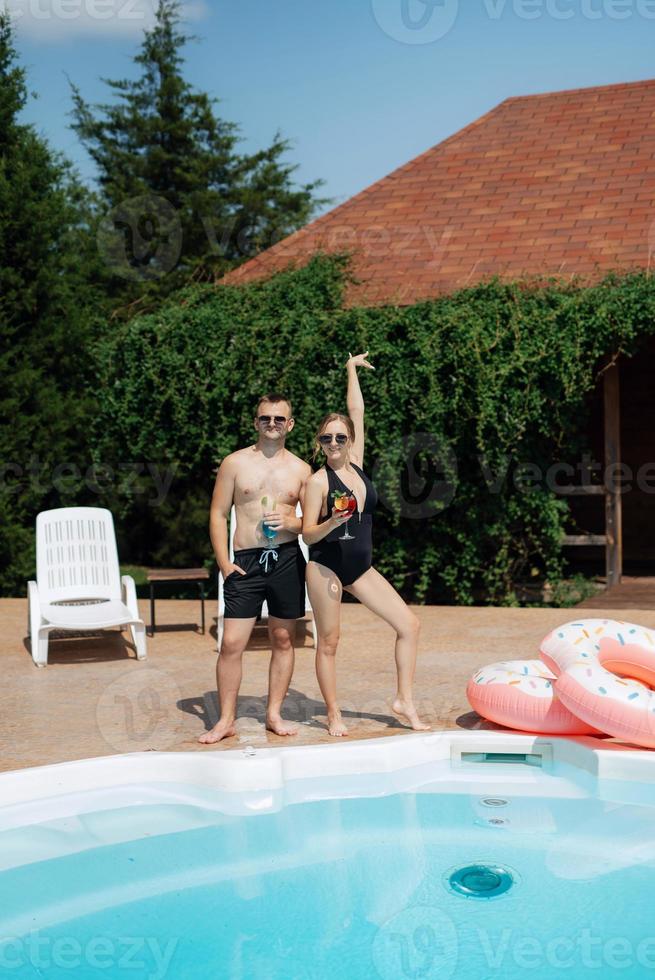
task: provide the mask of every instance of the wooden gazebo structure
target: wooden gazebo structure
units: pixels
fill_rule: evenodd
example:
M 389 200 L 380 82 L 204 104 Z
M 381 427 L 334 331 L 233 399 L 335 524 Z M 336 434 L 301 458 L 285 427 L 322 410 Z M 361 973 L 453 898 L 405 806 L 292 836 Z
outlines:
M 623 571 L 622 495 L 619 483 L 614 475 L 617 471 L 621 461 L 620 410 L 620 392 L 619 369 L 616 361 L 610 361 L 603 373 L 604 466 L 603 481 L 599 484 L 568 488 L 561 493 L 572 496 L 602 496 L 604 500 L 604 511 L 605 531 L 600 534 L 589 533 L 576 535 L 566 535 L 563 539 L 563 546 L 590 547 L 601 546 L 605 548 L 606 581 L 608 587 L 621 583 Z

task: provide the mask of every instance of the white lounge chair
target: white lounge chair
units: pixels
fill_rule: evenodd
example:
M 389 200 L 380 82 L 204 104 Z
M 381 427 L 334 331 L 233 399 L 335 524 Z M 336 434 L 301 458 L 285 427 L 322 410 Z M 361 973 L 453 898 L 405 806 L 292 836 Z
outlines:
M 224 627 L 224 615 L 223 578 L 219 568 L 218 577 L 218 605 L 217 628 L 217 645 L 220 652 Z M 234 559 L 234 539 L 236 527 L 235 509 L 232 505 L 229 521 L 229 550 L 230 560 Z M 317 635 L 316 626 L 307 591 L 307 587 L 305 585 L 305 611 L 312 613 L 311 622 L 313 646 L 317 646 Z M 269 616 L 266 600 L 262 604 L 261 618 L 256 625 L 262 625 L 262 621 Z M 308 561 L 308 547 L 300 536 L 299 544 L 304 557 Z M 296 510 L 297 517 L 303 516 L 299 503 Z
M 145 625 L 139 614 L 134 579 L 126 574 L 121 579 L 112 514 L 108 509 L 92 507 L 57 508 L 39 513 L 36 522 L 36 547 L 37 579 L 28 583 L 28 634 L 31 639 L 31 652 L 34 663 L 41 668 L 47 665 L 49 633 L 54 630 L 90 631 L 116 626 L 129 626 L 138 659 L 145 660 L 147 655 Z

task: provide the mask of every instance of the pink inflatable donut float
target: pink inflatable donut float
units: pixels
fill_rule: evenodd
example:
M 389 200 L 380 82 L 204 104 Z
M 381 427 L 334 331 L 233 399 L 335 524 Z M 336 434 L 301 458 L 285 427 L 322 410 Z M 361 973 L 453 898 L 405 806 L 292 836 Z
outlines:
M 604 619 L 585 619 L 568 623 L 554 630 L 542 641 L 540 654 L 543 662 L 556 676 L 555 692 L 566 708 L 588 724 L 610 735 L 644 747 L 655 748 L 655 691 L 650 689 L 655 686 L 655 632 L 633 623 Z
M 473 709 L 484 718 L 504 727 L 532 733 L 570 735 L 599 734 L 597 730 L 575 716 L 557 697 L 554 690 L 555 675 L 539 660 L 521 660 L 494 663 L 477 671 L 467 685 L 467 697 Z

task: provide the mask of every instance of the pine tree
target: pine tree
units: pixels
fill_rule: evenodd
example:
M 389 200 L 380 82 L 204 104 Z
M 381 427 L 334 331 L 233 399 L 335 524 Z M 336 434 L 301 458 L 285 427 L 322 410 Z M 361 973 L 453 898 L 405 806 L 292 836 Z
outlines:
M 278 133 L 270 147 L 251 155 L 238 153 L 239 127 L 216 116 L 216 100 L 193 89 L 183 76 L 183 48 L 193 38 L 182 31 L 178 0 L 159 0 L 154 27 L 145 32 L 143 43 L 133 62 L 141 68 L 137 80 L 103 80 L 116 98 L 111 102 L 90 106 L 72 83 L 74 128 L 96 164 L 101 194 L 109 213 L 102 230 L 102 247 L 114 272 L 122 279 L 150 283 L 157 292 L 169 292 L 191 277 L 212 279 L 305 224 L 322 201 L 314 197 L 321 180 L 298 187 L 292 181 L 296 167 L 283 163 L 290 146 Z
M 37 511 L 63 503 L 67 484 L 74 495 L 77 481 L 64 469 L 60 483 L 55 468 L 61 464 L 85 465 L 80 458 L 80 433 L 84 433 L 90 404 L 85 393 L 87 366 L 83 354 L 88 338 L 92 311 L 101 309 L 101 299 L 89 284 L 89 263 L 93 263 L 93 244 L 87 224 L 91 206 L 71 167 L 30 126 L 21 124 L 19 117 L 28 100 L 25 71 L 18 63 L 9 15 L 0 11 L 0 377 L 0 590 L 3 594 L 24 593 L 26 577 L 34 575 L 34 522 Z

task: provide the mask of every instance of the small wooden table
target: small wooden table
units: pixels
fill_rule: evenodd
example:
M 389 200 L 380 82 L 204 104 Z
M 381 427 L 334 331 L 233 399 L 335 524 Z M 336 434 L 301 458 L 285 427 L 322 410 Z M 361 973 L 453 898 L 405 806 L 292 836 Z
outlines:
M 203 583 L 209 579 L 209 572 L 204 568 L 183 568 L 169 569 L 150 569 L 147 573 L 147 579 L 150 589 L 150 634 L 154 635 L 156 627 L 155 620 L 155 605 L 154 582 L 194 581 L 198 584 L 201 606 L 201 633 L 205 634 L 205 608 L 204 604 L 205 594 Z

